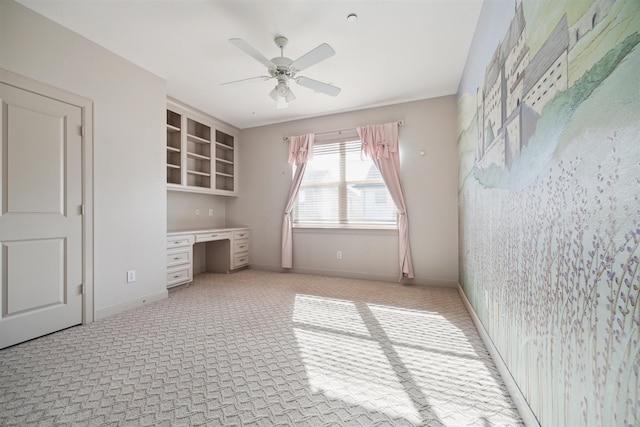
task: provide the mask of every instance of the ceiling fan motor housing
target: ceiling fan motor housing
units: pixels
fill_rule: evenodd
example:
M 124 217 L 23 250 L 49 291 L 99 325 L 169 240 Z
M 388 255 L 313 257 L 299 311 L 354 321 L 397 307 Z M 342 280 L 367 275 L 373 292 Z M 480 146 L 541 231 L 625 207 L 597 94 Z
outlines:
M 337 96 L 340 91 L 339 87 L 301 76 L 296 76 L 298 72 L 318 63 L 334 55 L 336 53 L 328 44 L 324 43 L 295 60 L 285 57 L 283 51 L 288 42 L 288 38 L 281 36 L 275 36 L 274 41 L 281 51 L 281 55 L 270 60 L 242 39 L 237 38 L 229 39 L 231 43 L 267 67 L 269 76 L 261 76 L 229 82 L 224 84 L 240 83 L 248 81 L 276 79 L 277 83 L 269 95 L 277 101 L 278 108 L 286 108 L 287 102 L 296 99 L 288 85 L 291 78 L 298 84 L 331 96 Z
M 282 57 L 278 57 L 272 58 L 271 62 L 275 65 L 275 68 L 272 67 L 269 71 L 274 77 L 278 77 L 282 75 L 286 75 L 287 77 L 291 77 L 295 74 L 295 70 L 290 67 L 293 61 L 289 58 L 281 56 Z

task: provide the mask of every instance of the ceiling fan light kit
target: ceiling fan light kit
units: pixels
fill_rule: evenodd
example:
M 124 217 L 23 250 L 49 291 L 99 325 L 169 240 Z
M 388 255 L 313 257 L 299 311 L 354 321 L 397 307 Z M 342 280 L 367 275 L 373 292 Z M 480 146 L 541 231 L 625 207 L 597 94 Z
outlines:
M 279 79 L 278 83 L 270 93 L 270 97 L 276 101 L 276 108 L 279 109 L 286 108 L 289 102 L 295 99 L 295 96 L 291 90 L 288 86 L 285 79 Z
M 340 93 L 341 89 L 335 86 L 302 76 L 297 76 L 297 73 L 334 55 L 335 51 L 325 42 L 294 61 L 284 56 L 284 50 L 289 40 L 282 36 L 277 36 L 274 40 L 276 45 L 280 48 L 280 56 L 270 60 L 242 39 L 236 38 L 228 39 L 231 43 L 259 62 L 266 66 L 269 76 L 261 76 L 224 83 L 221 85 L 234 85 L 254 81 L 276 79 L 277 83 L 269 95 L 276 101 L 276 108 L 286 108 L 289 102 L 296 98 L 289 87 L 289 79 L 302 86 L 334 97 Z

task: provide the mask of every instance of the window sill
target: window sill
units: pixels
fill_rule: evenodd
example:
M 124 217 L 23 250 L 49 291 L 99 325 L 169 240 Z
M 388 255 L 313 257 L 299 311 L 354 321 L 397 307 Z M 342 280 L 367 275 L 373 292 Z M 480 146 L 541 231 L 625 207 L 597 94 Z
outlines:
M 307 225 L 295 225 L 292 227 L 294 232 L 324 232 L 328 231 L 347 232 L 353 231 L 356 232 L 376 232 L 381 231 L 387 233 L 397 233 L 398 229 L 396 225 L 362 224 L 363 225 L 348 225 L 326 224 L 309 224 Z

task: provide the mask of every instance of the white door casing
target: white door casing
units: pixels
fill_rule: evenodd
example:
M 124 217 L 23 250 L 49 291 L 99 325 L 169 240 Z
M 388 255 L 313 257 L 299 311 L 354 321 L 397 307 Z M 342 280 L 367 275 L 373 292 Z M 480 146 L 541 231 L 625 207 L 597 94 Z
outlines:
M 87 176 L 83 170 L 86 163 L 82 132 L 86 111 L 80 106 L 4 83 L 0 83 L 0 98 L 2 105 L 0 122 L 0 349 L 5 347 L 93 319 L 92 291 L 87 295 L 87 282 L 91 283 L 92 261 L 87 247 L 87 225 L 85 197 L 90 191 L 85 184 Z M 18 83 L 35 83 L 31 88 L 42 89 L 50 95 L 65 95 L 36 82 L 18 78 Z M 0 77 L 17 77 L 4 71 Z

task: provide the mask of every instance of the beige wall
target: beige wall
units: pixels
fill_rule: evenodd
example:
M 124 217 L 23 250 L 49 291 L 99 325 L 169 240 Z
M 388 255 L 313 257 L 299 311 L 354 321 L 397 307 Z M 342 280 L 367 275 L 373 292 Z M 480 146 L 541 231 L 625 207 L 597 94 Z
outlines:
M 410 234 L 416 278 L 415 282 L 422 283 L 454 285 L 458 279 L 457 234 L 457 156 L 456 133 L 456 100 L 454 96 L 439 98 L 297 121 L 243 130 L 240 135 L 240 196 L 227 202 L 227 224 L 249 226 L 252 230 L 251 264 L 255 268 L 280 269 L 281 226 L 282 215 L 291 180 L 291 169 L 287 162 L 287 144 L 282 140 L 283 136 L 346 129 L 358 126 L 401 120 L 406 121 L 400 130 L 401 164 L 409 214 Z M 300 230 L 294 233 L 294 270 L 324 274 L 390 280 L 397 280 L 399 273 L 397 262 L 397 232 L 377 231 Z M 343 251 L 343 260 L 336 260 L 336 250 Z
M 223 227 L 226 225 L 226 197 L 194 193 L 189 193 L 174 191 L 167 191 L 167 229 L 171 231 L 201 229 Z M 209 209 L 213 209 L 213 216 L 209 216 Z M 199 215 L 195 212 L 199 209 Z
M 1 0 L 0 5 L 0 67 L 13 72 L 91 99 L 94 103 L 94 270 L 95 308 L 99 318 L 101 312 L 114 312 L 121 308 L 128 308 L 166 295 L 165 255 L 166 209 L 164 127 L 166 92 L 164 80 L 128 62 L 82 37 L 10 0 Z M 137 282 L 126 284 L 126 270 L 137 270 Z

